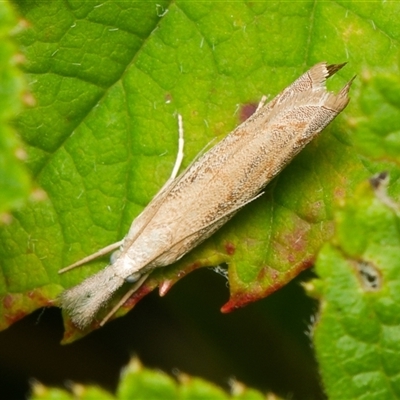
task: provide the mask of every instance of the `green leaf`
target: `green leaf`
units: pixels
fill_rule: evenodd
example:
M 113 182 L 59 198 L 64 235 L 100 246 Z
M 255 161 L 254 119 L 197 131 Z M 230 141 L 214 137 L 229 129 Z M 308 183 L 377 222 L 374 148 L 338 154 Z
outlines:
M 264 196 L 248 206 L 215 235 L 174 265 L 154 273 L 137 296 L 124 305 L 122 315 L 149 291 L 160 284 L 162 295 L 181 277 L 196 268 L 224 263 L 229 265 L 230 300 L 222 309 L 228 311 L 266 296 L 282 286 L 311 264 L 322 244 L 332 236 L 332 221 L 335 204 L 353 191 L 356 184 L 391 161 L 376 153 L 368 154 L 362 147 L 361 121 L 367 114 L 362 107 L 364 94 L 369 88 L 368 77 L 397 73 L 399 27 L 391 22 L 399 6 L 395 3 L 298 2 L 286 3 L 264 2 L 134 2 L 74 2 L 54 1 L 50 2 L 18 2 L 19 11 L 32 25 L 17 37 L 27 59 L 25 70 L 38 105 L 24 111 L 18 119 L 18 129 L 27 144 L 28 166 L 48 196 L 46 200 L 33 202 L 16 213 L 14 222 L 0 232 L 0 292 L 3 297 L 0 326 L 4 328 L 35 308 L 52 304 L 62 290 L 78 283 L 106 265 L 106 260 L 97 261 L 61 276 L 56 273 L 61 268 L 123 237 L 134 219 L 163 185 L 171 173 L 177 151 L 177 112 L 183 115 L 185 130 L 185 167 L 213 139 L 220 140 L 237 125 L 264 94 L 274 96 L 312 65 L 323 60 L 334 63 L 349 60 L 349 64 L 329 83 L 336 91 L 356 73 L 363 73 L 353 86 L 351 104 L 323 134 L 307 147 L 268 187 Z M 67 341 L 79 334 L 68 324 Z
M 32 391 L 31 400 L 69 400 L 73 399 L 86 400 L 111 400 L 116 398 L 109 393 L 102 389 L 96 386 L 76 384 L 70 384 L 70 389 L 72 393 L 64 389 L 57 388 L 47 387 L 42 384 L 38 382 L 34 382 L 32 386 Z
M 21 54 L 18 54 L 16 44 L 10 39 L 10 30 L 17 30 L 17 22 L 13 11 L 7 2 L 0 2 L 0 9 L 0 126 L 0 215 L 9 211 L 14 208 L 22 206 L 28 195 L 30 190 L 30 180 L 27 172 L 20 160 L 25 157 L 25 153 L 16 135 L 15 131 L 11 126 L 10 122 L 21 109 L 22 98 L 25 97 L 25 102 L 29 102 L 33 100 L 28 93 L 22 93 L 25 88 L 24 81 L 21 72 L 17 66 L 18 60 L 22 58 Z M 4 217 L 6 221 L 10 218 Z
M 400 365 L 398 361 L 400 356 L 400 285 L 399 281 L 400 269 L 400 221 L 399 206 L 380 188 L 375 192 L 368 182 L 361 184 L 352 197 L 348 198 L 335 215 L 336 231 L 331 243 L 324 246 L 317 259 L 316 270 L 321 279 L 315 286 L 321 297 L 321 311 L 315 329 L 315 346 L 328 399 L 372 399 L 395 398 L 400 396 Z
M 399 164 L 400 141 L 400 81 L 397 73 L 392 73 L 388 71 L 371 74 L 371 71 L 364 67 L 362 73 L 362 94 L 359 105 L 360 111 L 354 115 L 355 135 L 355 142 L 360 153 L 371 159 L 385 160 Z
M 116 398 L 120 400 L 170 400 L 180 399 L 183 400 L 202 400 L 217 399 L 226 400 L 230 399 L 247 400 L 260 400 L 266 397 L 263 394 L 253 389 L 246 388 L 243 384 L 236 382 L 232 382 L 232 394 L 228 394 L 218 387 L 202 379 L 182 374 L 178 376 L 179 383 L 169 376 L 162 372 L 143 368 L 138 360 L 134 358 L 125 369 L 122 374 L 116 396 L 113 396 L 95 386 L 86 386 L 78 384 L 73 384 L 71 388 L 71 394 L 64 390 L 53 388 L 48 388 L 38 383 L 33 384 L 33 393 L 32 400 L 51 399 L 71 399 L 88 400 L 92 399 L 101 400 L 107 400 Z M 274 396 L 275 400 L 279 398 Z

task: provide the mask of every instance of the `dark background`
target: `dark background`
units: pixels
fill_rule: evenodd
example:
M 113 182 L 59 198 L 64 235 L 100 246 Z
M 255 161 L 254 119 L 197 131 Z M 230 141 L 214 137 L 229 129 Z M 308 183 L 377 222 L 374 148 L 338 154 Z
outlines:
M 61 346 L 63 328 L 60 309 L 52 308 L 39 310 L 0 333 L 0 387 L 5 399 L 23 399 L 30 395 L 30 379 L 34 378 L 47 385 L 64 386 L 68 380 L 80 383 L 96 383 L 112 392 L 116 390 L 121 369 L 136 354 L 146 367 L 161 369 L 170 374 L 177 370 L 207 379 L 227 389 L 229 379 L 233 377 L 247 385 L 264 391 L 271 390 L 287 398 L 296 399 L 324 399 L 309 336 L 312 319 L 318 308 L 317 303 L 305 295 L 299 282 L 313 278 L 312 271 L 306 271 L 288 285 L 267 298 L 228 314 L 223 314 L 218 310 L 228 299 L 229 294 L 226 279 L 207 268 L 202 268 L 190 274 L 175 285 L 165 297 L 159 298 L 157 290 L 147 296 L 126 316 L 110 323 L 73 344 Z

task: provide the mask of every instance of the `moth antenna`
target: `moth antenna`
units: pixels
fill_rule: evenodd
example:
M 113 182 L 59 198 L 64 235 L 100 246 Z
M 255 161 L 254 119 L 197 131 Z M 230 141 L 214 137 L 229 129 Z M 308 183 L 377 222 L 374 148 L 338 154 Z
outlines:
M 87 263 L 95 259 L 103 256 L 118 248 L 122 245 L 124 241 L 122 240 L 107 246 L 88 256 L 70 265 L 59 270 L 58 273 L 61 274 L 66 272 L 77 267 Z

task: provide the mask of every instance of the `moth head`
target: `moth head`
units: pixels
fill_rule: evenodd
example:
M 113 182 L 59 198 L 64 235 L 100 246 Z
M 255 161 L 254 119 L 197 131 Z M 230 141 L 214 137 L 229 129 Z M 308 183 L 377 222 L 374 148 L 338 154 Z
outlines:
M 86 279 L 80 284 L 69 289 L 63 292 L 60 297 L 61 307 L 70 315 L 71 319 L 76 326 L 82 329 L 88 326 L 102 307 L 106 305 L 114 293 L 124 284 L 125 280 L 116 274 L 112 264 L 99 272 Z

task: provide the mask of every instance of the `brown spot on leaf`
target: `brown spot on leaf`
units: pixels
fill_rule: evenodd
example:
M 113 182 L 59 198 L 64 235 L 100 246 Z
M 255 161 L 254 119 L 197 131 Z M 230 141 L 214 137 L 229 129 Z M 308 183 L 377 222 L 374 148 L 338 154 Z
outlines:
M 254 103 L 250 103 L 241 106 L 239 115 L 240 121 L 240 122 L 244 122 L 245 121 L 256 111 L 258 104 Z
M 12 300 L 14 300 L 13 296 L 8 294 L 3 299 L 3 305 L 5 309 L 11 309 L 13 305 L 14 301 Z
M 235 253 L 236 249 L 235 245 L 231 242 L 226 242 L 225 245 L 225 250 L 227 254 L 231 256 Z
M 317 201 L 310 203 L 308 208 L 307 209 L 307 214 L 305 217 L 309 222 L 314 223 L 312 222 L 317 222 L 321 219 L 325 212 L 324 211 L 324 203 L 321 199 L 321 201 Z
M 0 214 L 0 224 L 9 225 L 13 221 L 13 217 L 12 214 L 7 213 L 4 213 Z
M 26 60 L 26 59 L 25 55 L 21 53 L 16 53 L 12 58 L 13 63 L 17 64 L 15 65 L 20 65 L 25 64 Z
M 34 96 L 29 92 L 25 92 L 22 96 L 22 100 L 25 105 L 29 107 L 32 107 L 36 105 L 36 100 Z
M 257 280 L 261 280 L 265 279 L 266 275 L 267 277 L 268 269 L 270 267 L 262 267 L 257 276 Z
M 285 250 L 280 245 L 280 249 L 282 253 L 286 250 L 288 262 L 292 264 L 299 261 L 299 256 L 305 251 L 307 244 L 307 234 L 309 230 L 309 224 L 298 224 L 297 228 L 293 231 L 285 235 L 284 236 Z
M 165 96 L 165 102 L 166 104 L 170 104 L 172 101 L 172 95 L 169 93 L 168 92 Z
M 275 282 L 279 277 L 279 272 L 276 270 L 268 266 L 265 266 L 261 268 L 257 276 L 257 281 L 263 281 L 267 279 L 268 280 L 272 282 Z
M 344 188 L 342 187 L 336 187 L 334 191 L 334 195 L 335 199 L 337 199 L 339 200 L 344 198 L 346 193 Z
M 30 22 L 27 19 L 21 18 L 18 21 L 18 26 L 23 29 L 24 29 L 28 28 L 32 26 Z

